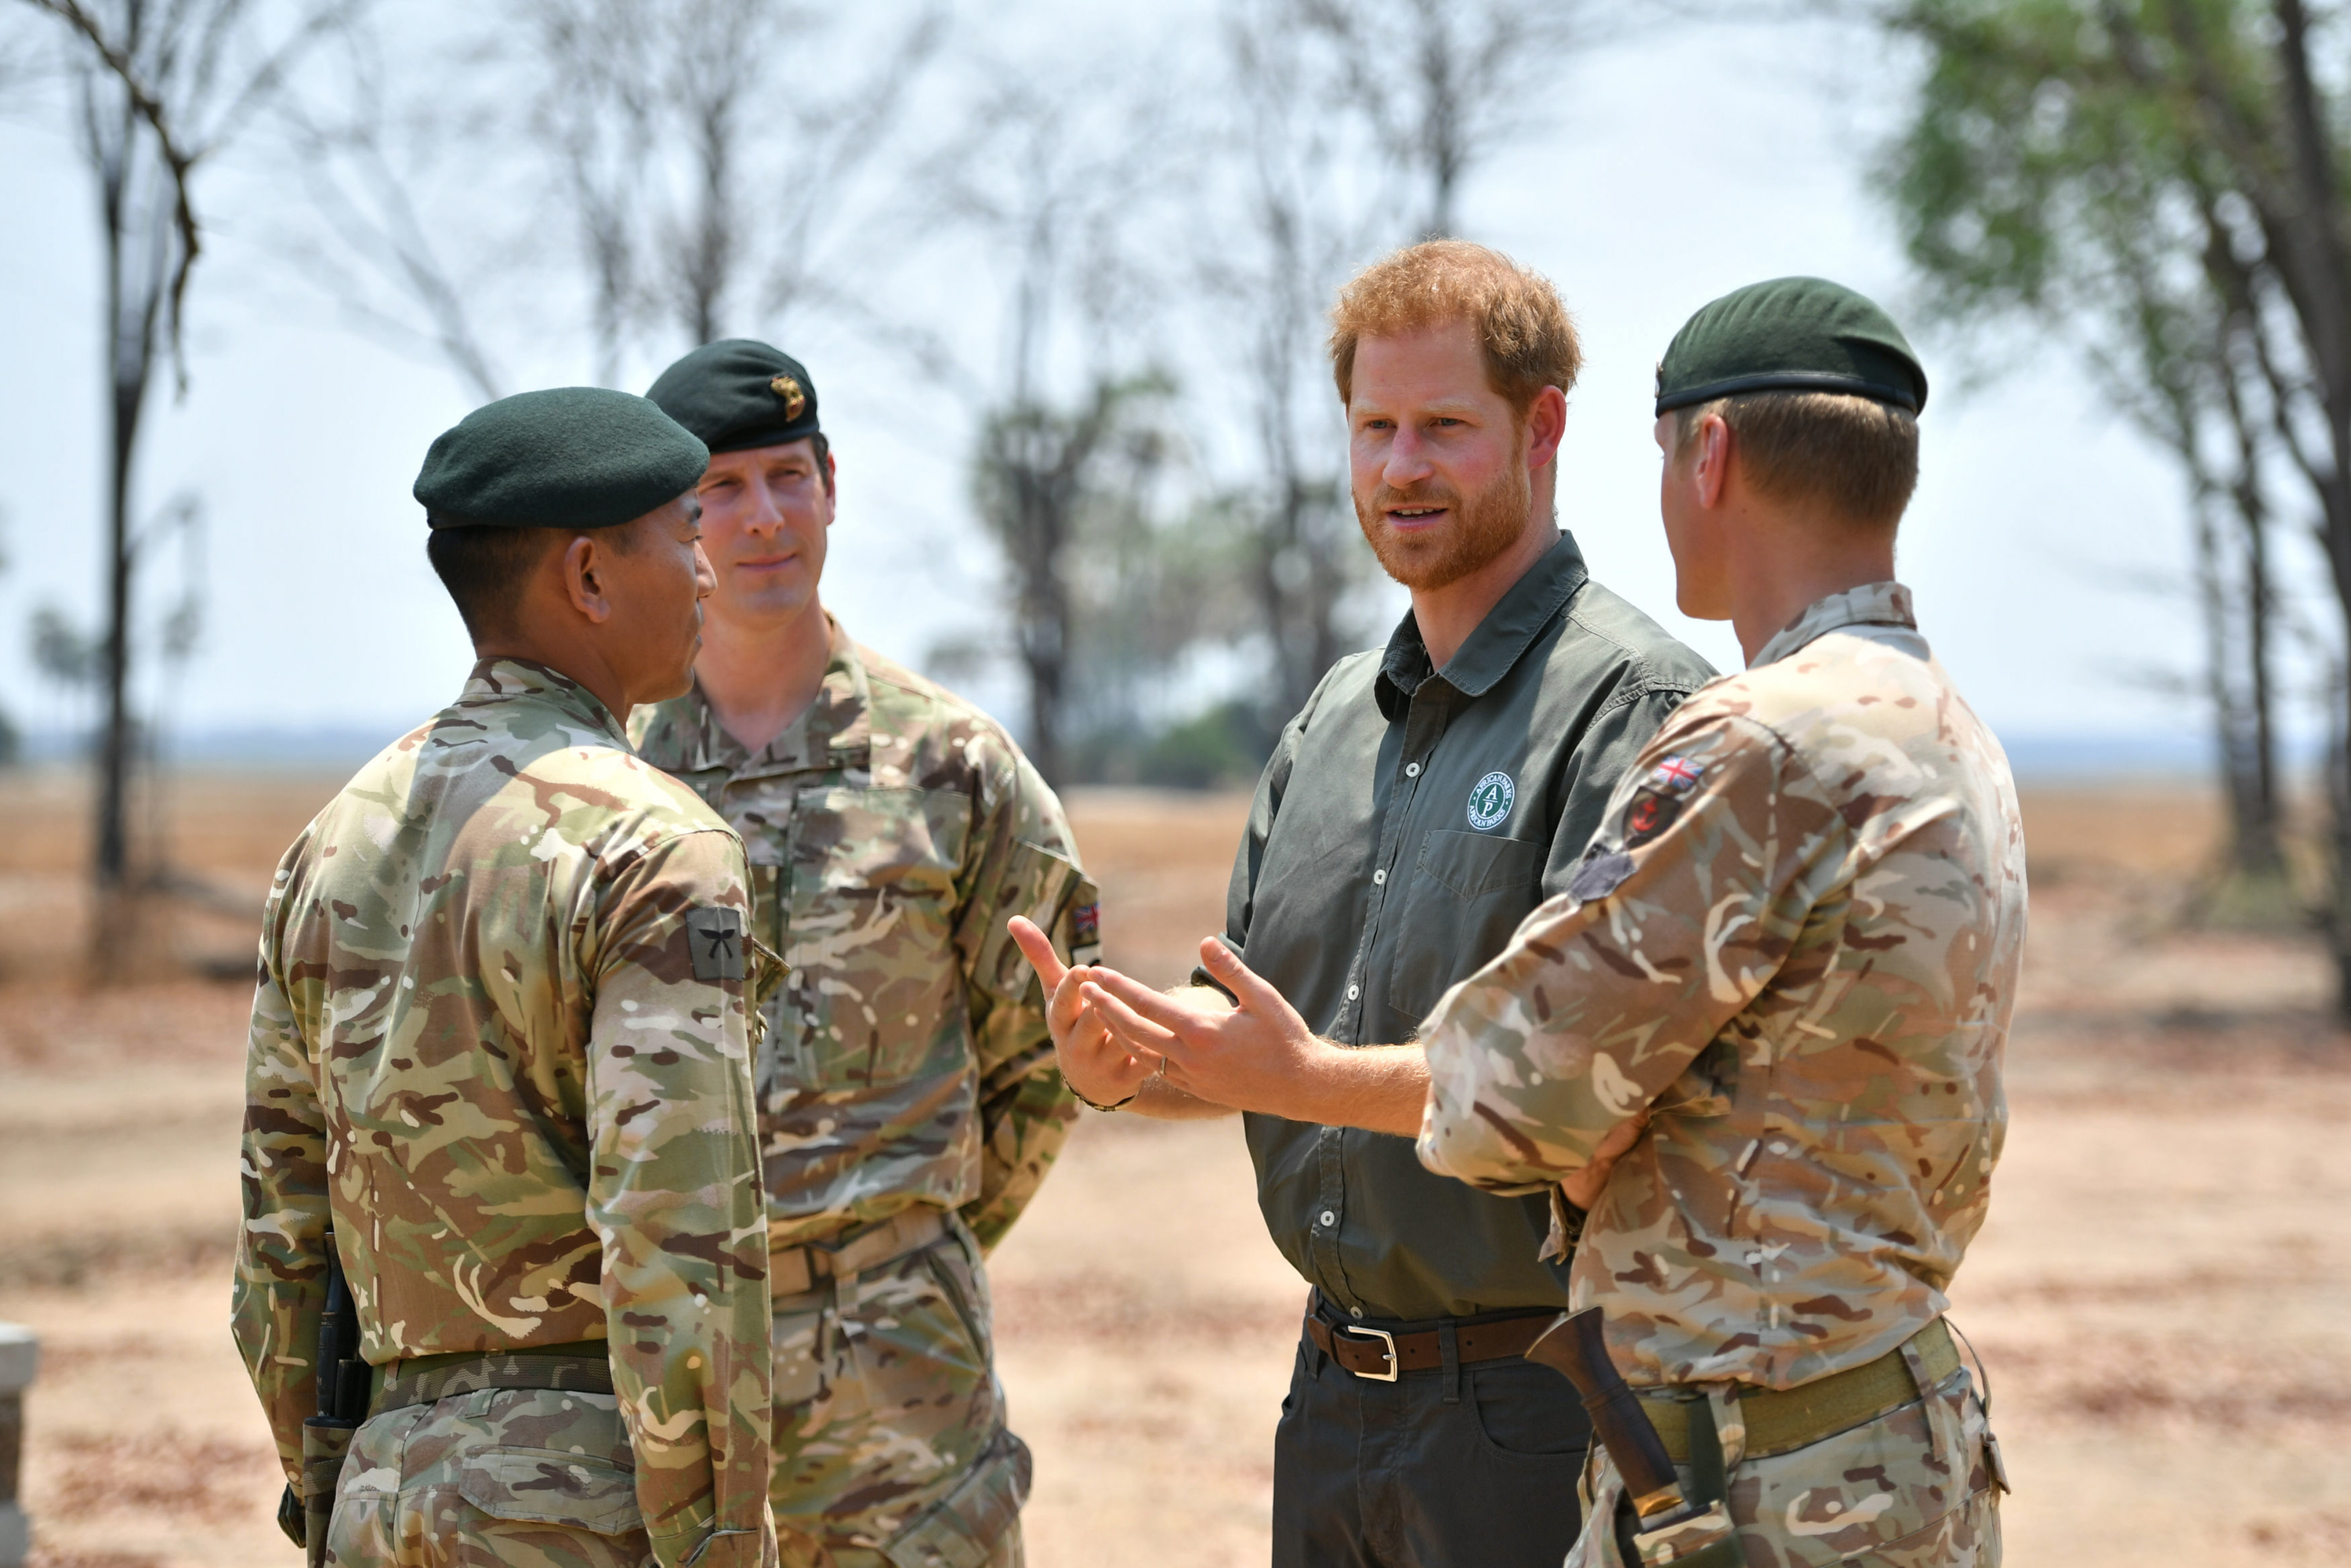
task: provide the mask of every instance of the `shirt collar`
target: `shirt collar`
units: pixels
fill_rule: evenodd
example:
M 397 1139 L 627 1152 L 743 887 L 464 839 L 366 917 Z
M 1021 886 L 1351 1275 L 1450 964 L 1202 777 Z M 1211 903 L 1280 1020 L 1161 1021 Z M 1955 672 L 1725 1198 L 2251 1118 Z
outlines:
M 821 769 L 865 769 L 871 767 L 871 696 L 867 672 L 855 644 L 828 613 L 830 659 L 817 694 L 807 711 L 754 757 L 723 727 L 697 682 L 683 700 L 685 736 L 684 769 L 724 768 L 737 775 Z
M 1436 674 L 1466 696 L 1480 697 L 1504 677 L 1588 579 L 1586 565 L 1571 534 L 1563 530 L 1560 538 L 1495 604 L 1441 672 L 1434 671 L 1414 613 L 1408 610 L 1388 642 L 1374 692 L 1384 716 L 1393 723 L 1402 717 L 1419 685 Z
M 1865 585 L 1823 597 L 1808 607 L 1797 618 L 1766 643 L 1748 666 L 1755 669 L 1788 657 L 1821 636 L 1846 627 L 1857 625 L 1895 625 L 1917 631 L 1917 624 L 1909 589 L 1890 580 Z
M 601 700 L 581 684 L 547 665 L 534 661 L 503 657 L 480 660 L 473 668 L 456 706 L 463 709 L 524 701 L 546 706 L 580 727 L 603 735 L 617 746 L 632 751 L 622 724 Z

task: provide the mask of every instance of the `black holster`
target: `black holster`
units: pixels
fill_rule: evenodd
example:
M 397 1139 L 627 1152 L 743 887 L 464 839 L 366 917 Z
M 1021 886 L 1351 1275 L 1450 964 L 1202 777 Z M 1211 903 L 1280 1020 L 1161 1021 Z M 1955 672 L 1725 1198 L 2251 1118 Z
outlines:
M 361 1333 L 330 1225 L 324 1237 L 329 1285 L 318 1338 L 318 1413 L 303 1423 L 299 1496 L 290 1485 L 277 1512 L 282 1530 L 306 1551 L 308 1568 L 324 1568 L 339 1479 L 356 1432 L 366 1418 L 371 1371 L 360 1355 Z

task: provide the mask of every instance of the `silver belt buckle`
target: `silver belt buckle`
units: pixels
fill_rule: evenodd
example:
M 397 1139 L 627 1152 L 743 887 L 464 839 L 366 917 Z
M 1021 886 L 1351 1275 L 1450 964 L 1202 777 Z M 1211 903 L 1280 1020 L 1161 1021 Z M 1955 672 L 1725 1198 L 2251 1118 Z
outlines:
M 1340 1325 L 1342 1332 L 1368 1338 L 1375 1338 L 1384 1343 L 1387 1369 L 1384 1374 L 1373 1372 L 1354 1372 L 1354 1375 L 1368 1380 L 1396 1383 L 1400 1373 L 1400 1364 L 1393 1333 L 1387 1331 L 1353 1325 Z

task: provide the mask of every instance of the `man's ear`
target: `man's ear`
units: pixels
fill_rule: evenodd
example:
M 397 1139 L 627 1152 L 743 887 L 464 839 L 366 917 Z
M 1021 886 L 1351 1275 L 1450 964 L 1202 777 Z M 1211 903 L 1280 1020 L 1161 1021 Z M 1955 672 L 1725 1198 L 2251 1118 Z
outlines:
M 612 614 L 612 605 L 600 577 L 610 551 L 600 546 L 601 531 L 577 534 L 563 549 L 559 565 L 566 594 L 574 610 L 592 624 L 601 624 Z
M 1694 476 L 1699 505 L 1710 509 L 1721 505 L 1727 491 L 1728 472 L 1733 443 L 1731 431 L 1719 414 L 1709 413 L 1701 420 L 1696 444 Z
M 1554 459 L 1563 437 L 1566 414 L 1565 394 L 1559 388 L 1546 386 L 1531 403 L 1526 416 L 1527 462 L 1530 469 L 1538 469 Z

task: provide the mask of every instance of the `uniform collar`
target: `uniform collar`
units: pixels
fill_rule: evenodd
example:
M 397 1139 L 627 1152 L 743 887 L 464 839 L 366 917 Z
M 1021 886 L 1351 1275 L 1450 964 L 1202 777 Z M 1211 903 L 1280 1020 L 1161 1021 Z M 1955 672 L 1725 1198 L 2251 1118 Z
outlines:
M 475 709 L 495 705 L 525 702 L 549 707 L 577 726 L 601 734 L 622 748 L 632 749 L 624 728 L 605 704 L 583 685 L 543 664 L 511 657 L 479 660 L 473 669 L 456 706 L 462 709 Z
M 1441 672 L 1434 672 L 1414 613 L 1408 611 L 1389 639 L 1374 693 L 1384 716 L 1394 723 L 1403 716 L 1418 687 L 1434 674 L 1468 697 L 1480 697 L 1504 677 L 1588 579 L 1586 565 L 1571 534 L 1562 529 L 1561 538 L 1499 600 Z
M 1761 648 L 1748 666 L 1755 669 L 1788 657 L 1821 636 L 1852 625 L 1895 625 L 1917 631 L 1917 624 L 1909 589 L 1891 580 L 1865 585 L 1826 596 L 1812 604 Z
M 813 770 L 871 770 L 871 696 L 867 672 L 856 645 L 828 613 L 830 659 L 817 694 L 808 709 L 755 757 L 724 729 L 697 683 L 680 703 L 679 726 L 683 732 L 683 770 L 723 768 L 737 776 Z

